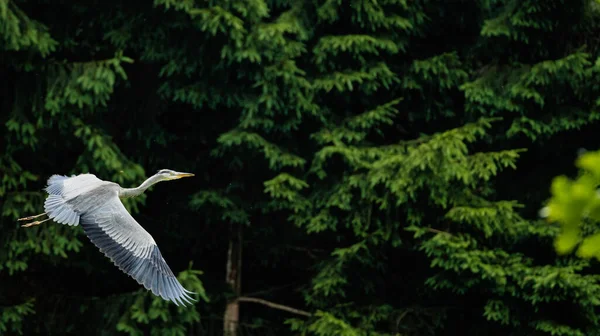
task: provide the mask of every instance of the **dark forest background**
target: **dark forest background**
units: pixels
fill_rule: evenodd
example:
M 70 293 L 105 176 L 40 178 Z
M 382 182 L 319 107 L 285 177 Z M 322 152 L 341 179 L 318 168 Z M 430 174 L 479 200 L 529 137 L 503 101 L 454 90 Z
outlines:
M 581 149 L 596 150 L 600 133 L 600 4 L 591 0 L 233 0 L 86 1 L 78 2 L 0 0 L 0 334 L 49 335 L 336 335 L 345 336 L 420 335 L 600 335 L 600 269 L 596 260 L 557 255 L 553 242 L 560 229 L 539 218 L 538 211 L 549 197 L 553 176 L 576 173 L 573 163 Z M 46 179 L 53 174 L 91 173 L 130 188 L 162 168 L 195 173 L 194 178 L 155 185 L 141 197 L 124 201 L 135 218 L 153 235 L 167 262 L 185 287 L 200 294 L 194 307 L 179 307 L 155 297 L 111 264 L 89 241 L 80 228 L 47 222 L 36 228 L 22 229 L 15 219 L 42 212 Z

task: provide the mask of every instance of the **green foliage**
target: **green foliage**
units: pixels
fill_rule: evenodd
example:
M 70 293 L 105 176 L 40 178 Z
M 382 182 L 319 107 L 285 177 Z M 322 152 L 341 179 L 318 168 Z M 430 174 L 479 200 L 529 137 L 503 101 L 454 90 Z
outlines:
M 8 307 L 0 307 L 0 332 L 7 333 L 7 332 L 16 334 L 23 335 L 23 323 L 27 316 L 36 312 L 33 310 L 34 304 L 33 300 L 29 300 L 29 301 L 19 304 Z
M 98 106 L 105 106 L 110 98 L 118 75 L 124 80 L 128 78 L 121 64 L 122 63 L 132 63 L 133 59 L 123 56 L 122 51 L 117 51 L 114 58 L 101 61 L 62 64 L 52 65 L 48 67 L 48 76 L 50 79 L 47 90 L 45 100 L 45 109 L 49 111 L 51 116 L 55 116 L 68 106 L 73 105 L 82 110 L 92 110 Z
M 235 201 L 224 195 L 224 192 L 212 191 L 202 191 L 193 195 L 190 204 L 191 208 L 198 209 L 209 208 L 216 209 L 218 214 L 220 214 L 219 220 L 233 223 L 248 224 L 249 217 L 248 213 L 242 208 Z
M 200 316 L 196 310 L 183 306 L 173 307 L 173 305 L 159 297 L 155 296 L 147 291 L 140 291 L 135 297 L 134 302 L 125 313 L 121 317 L 116 327 L 117 330 L 127 333 L 131 336 L 144 335 L 148 325 L 156 324 L 158 326 L 151 329 L 151 335 L 159 335 L 182 336 L 186 335 L 186 329 L 195 322 L 199 322 Z M 181 272 L 177 278 L 184 287 L 198 294 L 203 303 L 209 301 L 202 283 L 198 277 L 204 272 L 191 269 Z
M 584 258 L 595 257 L 600 260 L 599 233 L 586 235 L 584 221 L 597 225 L 600 220 L 600 200 L 597 189 L 600 184 L 600 152 L 588 152 L 581 155 L 576 161 L 576 165 L 580 172 L 579 176 L 574 181 L 563 175 L 555 178 L 552 182 L 551 190 L 552 196 L 547 205 L 542 211 L 547 220 L 560 223 L 561 233 L 556 238 L 555 245 L 558 253 L 562 254 L 571 253 L 578 244 L 577 255 Z
M 2 264 L 0 264 L 0 271 L 6 268 L 10 275 L 27 270 L 28 260 L 32 254 L 39 254 L 58 257 L 66 259 L 69 252 L 78 252 L 83 244 L 79 239 L 82 230 L 74 230 L 68 227 L 55 226 L 42 230 L 38 228 L 25 232 L 15 232 L 10 242 L 8 242 L 2 254 Z
M 592 88 L 597 87 L 596 81 L 599 62 L 591 62 L 589 53 L 577 52 L 560 59 L 543 61 L 533 65 L 497 66 L 485 70 L 484 74 L 474 81 L 461 85 L 469 102 L 467 108 L 471 111 L 494 115 L 503 115 L 507 113 L 519 116 L 514 118 L 507 132 L 508 137 L 522 134 L 534 140 L 538 137 L 545 137 L 568 130 L 579 129 L 599 120 L 600 115 L 595 111 L 596 101 L 587 102 L 587 106 L 576 106 L 569 102 L 574 99 L 582 98 L 591 93 Z M 537 116 L 546 111 L 553 118 L 545 118 L 541 120 Z
M 326 231 L 347 232 L 359 242 L 332 250 L 331 259 L 323 262 L 319 272 L 313 279 L 307 298 L 309 303 L 319 306 L 334 298 L 351 300 L 348 292 L 354 281 L 359 281 L 364 289 L 363 296 L 378 292 L 376 286 L 367 279 L 351 279 L 350 269 L 365 268 L 364 272 L 381 272 L 385 267 L 375 252 L 383 246 L 402 247 L 401 231 L 405 229 L 413 231 L 420 247 L 431 259 L 431 266 L 459 273 L 464 282 L 464 269 L 471 269 L 474 278 L 465 283 L 466 288 L 458 283 L 449 283 L 440 275 L 427 279 L 427 285 L 438 290 L 450 289 L 464 295 L 481 280 L 496 279 L 495 287 L 503 286 L 502 274 L 508 255 L 502 250 L 488 251 L 477 245 L 475 238 L 463 233 L 456 236 L 443 232 L 431 237 L 430 225 L 437 222 L 433 217 L 408 211 L 423 196 L 430 206 L 448 210 L 446 218 L 458 222 L 457 230 L 483 232 L 482 238 L 510 234 L 515 238 L 533 234 L 529 224 L 514 213 L 515 204 L 510 202 L 489 203 L 472 192 L 482 187 L 503 168 L 514 167 L 518 151 L 511 151 L 469 154 L 468 145 L 484 135 L 490 123 L 485 119 L 474 124 L 393 146 L 357 148 L 340 142 L 335 146 L 324 147 L 329 149 L 337 147 L 341 149 L 328 151 L 342 156 L 349 167 L 350 175 L 325 193 L 319 188 L 310 199 L 315 206 L 292 216 L 296 223 L 306 227 L 308 234 Z M 307 331 L 313 330 L 317 334 L 344 334 L 344 325 L 325 321 L 330 318 L 324 316 L 306 326 Z M 323 156 L 317 151 L 315 162 L 320 178 L 327 178 L 329 169 L 324 166 L 333 156 Z M 389 208 L 406 208 L 408 228 L 404 226 L 402 220 L 389 217 Z M 495 258 L 494 252 L 505 257 L 490 263 L 489 258 Z M 515 257 L 514 263 L 521 265 L 523 257 Z M 490 313 L 489 320 L 495 320 L 494 314 Z M 454 263 L 452 256 L 459 258 Z M 365 322 L 359 319 L 358 326 Z M 489 270 L 489 276 L 482 270 Z M 470 203 L 477 206 L 466 206 Z
M 58 42 L 51 37 L 46 26 L 37 21 L 30 19 L 25 12 L 16 5 L 15 1 L 9 0 L 2 0 L 0 3 L 0 36 L 3 42 L 1 48 L 2 50 L 13 51 L 31 50 L 43 56 L 47 56 L 56 49 Z
M 587 101 L 587 95 L 596 88 L 594 52 L 577 51 L 550 59 L 516 58 L 508 62 L 469 59 L 476 56 L 448 50 L 410 53 L 412 38 L 434 29 L 425 25 L 439 14 L 434 10 L 424 13 L 420 2 L 391 1 L 354 3 L 348 7 L 338 0 L 315 3 L 317 18 L 291 10 L 279 17 L 294 22 L 289 16 L 299 17 L 311 41 L 305 44 L 307 53 L 285 53 L 302 69 L 286 71 L 296 84 L 308 79 L 311 87 L 283 84 L 287 90 L 276 90 L 267 82 L 253 80 L 263 106 L 240 99 L 241 118 L 237 125 L 220 137 L 215 155 L 232 158 L 231 173 L 254 176 L 247 188 L 261 178 L 268 200 L 227 196 L 228 203 L 238 198 L 238 209 L 263 203 L 262 212 L 285 213 L 293 224 L 322 243 L 328 253 L 312 266 L 312 277 L 303 294 L 308 306 L 320 311 L 307 321 L 293 320 L 293 329 L 307 335 L 360 335 L 367 316 L 358 314 L 367 306 L 365 297 L 382 297 L 381 283 L 393 274 L 388 260 L 401 252 L 425 256 L 433 271 L 420 273 L 427 288 L 420 288 L 418 279 L 410 284 L 421 290 L 433 289 L 456 300 L 478 297 L 488 288 L 484 302 L 477 300 L 481 328 L 498 324 L 535 332 L 578 334 L 588 327 L 575 328 L 550 320 L 540 309 L 540 304 L 558 304 L 576 297 L 574 315 L 590 317 L 596 306 L 597 278 L 580 274 L 586 264 L 562 265 L 558 263 L 536 266 L 536 255 L 515 249 L 526 240 L 552 238 L 558 231 L 539 221 L 527 220 L 518 213 L 523 207 L 519 202 L 498 200 L 494 180 L 506 168 L 515 169 L 521 150 L 506 150 L 506 142 L 488 151 L 473 151 L 499 135 L 513 138 L 522 134 L 533 141 L 596 123 L 595 101 Z M 563 23 L 545 18 L 531 25 L 525 21 L 539 18 L 525 13 L 527 5 L 541 13 L 555 13 L 560 7 L 538 3 L 522 4 L 508 1 L 492 13 L 482 5 L 481 41 L 477 47 L 486 48 L 502 35 L 526 43 L 531 40 L 523 26 L 552 32 Z M 232 14 L 229 24 L 218 24 L 224 17 L 222 13 L 210 33 L 227 35 L 224 50 L 227 64 L 241 63 L 244 57 L 234 57 L 238 51 L 252 64 L 265 58 L 239 41 L 252 22 Z M 407 334 L 436 334 L 452 323 L 446 306 L 434 314 L 423 308 L 414 310 L 406 324 L 414 327 L 402 330 Z M 453 119 L 452 125 L 463 125 L 465 120 L 477 121 L 448 131 L 446 125 L 422 127 L 406 122 L 417 136 L 395 135 L 391 127 L 407 120 L 417 122 L 462 116 L 462 108 L 468 117 Z M 301 108 L 294 116 L 288 111 L 299 102 L 287 100 L 296 92 L 318 104 L 317 108 Z M 402 299 L 397 297 L 381 320 L 392 320 Z M 290 35 L 286 43 L 303 42 L 307 34 Z M 308 129 L 279 127 L 282 120 Z M 502 20 L 517 12 L 524 12 L 507 24 Z M 456 102 L 461 93 L 467 98 L 464 107 Z M 489 128 L 497 116 L 503 117 L 495 129 Z M 401 263 L 403 272 L 417 267 Z M 373 324 L 369 332 L 388 328 Z M 233 84 L 231 98 L 241 93 Z M 594 318 L 589 320 L 592 329 L 596 326 Z M 204 11 L 202 18 L 206 21 L 209 11 Z M 339 27 L 343 24 L 353 27 L 345 30 Z M 261 68 L 253 76 L 263 76 Z M 301 6 L 310 13 L 311 5 Z M 308 138 L 315 143 L 302 144 Z M 498 45 L 507 49 L 503 40 Z
M 253 149 L 258 149 L 269 162 L 269 166 L 272 168 L 288 167 L 296 167 L 304 165 L 305 161 L 304 159 L 293 154 L 284 152 L 274 144 L 268 141 L 256 133 L 252 133 L 235 131 L 231 131 L 220 136 L 218 141 L 224 148 L 245 145 Z M 215 151 L 215 155 L 222 155 L 222 151 Z

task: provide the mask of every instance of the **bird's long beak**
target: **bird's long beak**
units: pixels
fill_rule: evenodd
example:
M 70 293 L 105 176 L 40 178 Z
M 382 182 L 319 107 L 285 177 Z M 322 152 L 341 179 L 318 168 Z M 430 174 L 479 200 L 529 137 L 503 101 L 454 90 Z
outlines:
M 179 179 L 180 178 L 189 177 L 196 176 L 192 173 L 182 173 L 178 172 L 176 177 Z

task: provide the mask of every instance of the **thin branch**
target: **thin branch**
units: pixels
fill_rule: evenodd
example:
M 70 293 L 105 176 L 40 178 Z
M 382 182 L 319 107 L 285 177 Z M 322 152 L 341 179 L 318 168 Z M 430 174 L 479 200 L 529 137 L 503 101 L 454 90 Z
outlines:
M 452 234 L 448 232 L 428 227 L 425 228 L 425 229 L 430 232 L 437 233 L 446 234 L 452 236 Z
M 275 309 L 286 311 L 295 314 L 309 317 L 313 315 L 308 312 L 287 306 L 275 303 L 262 299 L 250 297 L 238 297 L 236 300 L 240 302 L 251 302 L 261 304 L 269 307 Z
M 288 248 L 288 249 L 307 253 L 308 256 L 314 259 L 319 259 L 319 258 L 315 253 L 314 255 L 313 251 L 320 252 L 324 252 L 324 250 L 318 249 L 312 249 L 303 247 L 288 245 L 282 245 L 286 248 Z

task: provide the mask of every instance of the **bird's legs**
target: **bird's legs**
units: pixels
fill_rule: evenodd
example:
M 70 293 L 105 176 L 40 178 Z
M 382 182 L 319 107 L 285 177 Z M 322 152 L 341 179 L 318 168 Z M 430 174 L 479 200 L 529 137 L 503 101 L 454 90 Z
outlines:
M 50 218 L 47 218 L 47 219 L 26 224 L 23 224 L 22 227 L 29 227 L 37 225 L 39 225 L 44 222 L 50 220 Z M 32 216 L 21 218 L 18 219 L 18 221 L 22 221 L 34 219 L 42 216 L 47 214 L 45 211 L 44 213 Z
M 47 218 L 47 219 L 39 221 L 32 222 L 27 224 L 23 224 L 22 227 L 29 227 L 37 225 L 41 225 L 40 224 L 49 220 L 51 219 L 49 218 Z
M 45 211 L 44 213 L 32 216 L 16 219 L 19 221 L 22 221 L 34 219 L 42 216 L 47 214 Z

